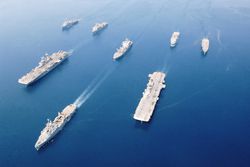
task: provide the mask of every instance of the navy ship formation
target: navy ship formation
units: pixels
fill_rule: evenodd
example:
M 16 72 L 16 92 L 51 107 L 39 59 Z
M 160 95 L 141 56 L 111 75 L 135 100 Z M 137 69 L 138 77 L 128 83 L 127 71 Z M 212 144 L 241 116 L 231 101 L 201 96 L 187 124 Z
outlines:
M 137 107 L 136 108 L 133 117 L 136 120 L 142 122 L 149 122 L 153 114 L 155 107 L 160 96 L 161 90 L 166 87 L 165 82 L 166 74 L 161 71 L 156 71 L 149 75 L 149 80 L 146 89 L 145 89 Z M 55 68 L 71 55 L 71 53 L 66 51 L 58 51 L 50 55 L 46 54 L 41 59 L 37 66 L 18 80 L 19 83 L 25 85 L 30 85 L 44 76 L 53 69 Z M 74 104 L 70 104 L 64 108 L 62 112 L 58 112 L 58 114 L 53 121 L 50 120 L 49 119 L 44 128 L 41 132 L 35 144 L 36 151 L 45 145 L 61 131 L 67 122 L 71 120 L 72 117 L 77 110 L 77 106 Z M 122 42 L 120 47 L 116 51 L 113 55 L 113 60 L 117 60 L 126 54 L 133 45 L 133 41 L 127 38 Z M 79 23 L 81 19 L 66 19 L 62 24 L 62 30 L 68 30 Z M 100 32 L 108 26 L 108 22 L 100 22 L 93 25 L 91 33 L 95 34 Z M 181 33 L 177 31 L 173 32 L 170 38 L 170 47 L 172 48 L 176 47 Z M 206 55 L 209 49 L 209 39 L 205 36 L 201 41 L 201 50 L 204 55 Z

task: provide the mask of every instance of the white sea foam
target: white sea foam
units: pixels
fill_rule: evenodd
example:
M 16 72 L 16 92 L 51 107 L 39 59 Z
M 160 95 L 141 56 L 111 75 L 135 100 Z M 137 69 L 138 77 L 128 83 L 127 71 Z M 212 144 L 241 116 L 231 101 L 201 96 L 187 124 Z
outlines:
M 75 101 L 74 103 L 77 107 L 78 108 L 82 106 L 95 92 L 107 78 L 114 70 L 115 69 L 115 65 L 114 67 L 107 70 L 105 70 L 98 75 L 96 77 L 90 84 L 81 94 Z
M 217 31 L 217 40 L 220 45 L 222 45 L 221 36 L 221 32 L 218 28 Z

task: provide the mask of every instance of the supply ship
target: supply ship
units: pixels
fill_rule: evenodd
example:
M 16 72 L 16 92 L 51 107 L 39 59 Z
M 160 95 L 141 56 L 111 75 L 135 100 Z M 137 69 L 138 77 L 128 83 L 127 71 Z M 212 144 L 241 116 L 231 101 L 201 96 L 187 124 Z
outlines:
M 45 75 L 53 69 L 58 65 L 64 61 L 64 60 L 71 54 L 65 51 L 60 51 L 55 53 L 51 54 L 53 55 L 44 54 L 46 55 L 42 57 L 40 63 L 39 61 L 39 65 L 33 69 L 28 73 L 19 79 L 18 82 L 21 84 L 28 85 L 39 79 Z
M 65 30 L 69 29 L 75 25 L 79 23 L 80 19 L 72 19 L 70 20 L 65 20 L 62 25 L 62 29 Z
M 171 47 L 175 47 L 178 39 L 180 35 L 180 32 L 173 32 L 173 33 L 170 40 L 170 45 Z
M 55 121 L 48 120 L 45 127 L 41 132 L 39 137 L 36 143 L 35 144 L 35 148 L 38 150 L 46 143 L 52 139 L 65 125 L 71 118 L 74 113 L 76 112 L 77 106 L 73 104 L 69 104 L 71 105 L 66 106 L 61 113 L 59 112 L 57 117 L 53 120 Z
M 118 49 L 117 50 L 114 54 L 113 57 L 114 60 L 119 58 L 125 54 L 133 44 L 133 42 L 127 38 L 122 42 L 122 43 L 121 47 Z
M 150 78 L 146 88 L 143 93 L 143 96 L 140 101 L 138 106 L 137 107 L 135 113 L 133 117 L 135 119 L 144 122 L 149 122 L 150 119 L 153 113 L 156 104 L 159 99 L 159 94 L 160 96 L 161 89 L 166 87 L 164 83 L 165 83 L 164 78 L 165 80 L 165 73 L 161 72 L 153 72 L 155 73 L 149 74 L 149 78 Z
M 96 33 L 102 30 L 108 26 L 108 23 L 107 22 L 103 22 L 101 23 L 97 23 L 93 26 L 92 31 L 92 33 Z
M 209 39 L 207 38 L 203 38 L 201 44 L 202 50 L 204 54 L 204 55 L 208 52 L 209 46 Z

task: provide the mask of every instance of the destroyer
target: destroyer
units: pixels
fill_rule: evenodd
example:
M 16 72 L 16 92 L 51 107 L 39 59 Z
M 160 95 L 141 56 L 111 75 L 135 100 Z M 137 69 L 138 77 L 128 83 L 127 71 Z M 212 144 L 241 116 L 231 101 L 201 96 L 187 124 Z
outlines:
M 208 52 L 209 46 L 209 39 L 207 38 L 203 38 L 201 44 L 202 50 L 204 54 L 204 55 Z
M 166 73 L 158 72 L 154 72 L 153 74 L 149 74 L 149 78 L 150 78 L 146 88 L 143 93 L 143 96 L 140 101 L 138 106 L 137 107 L 134 115 L 133 118 L 140 121 L 147 122 L 149 121 L 152 115 L 156 104 L 159 98 L 160 93 L 162 88 L 164 88 L 166 87 L 164 83 L 165 83 L 164 79 L 166 75 L 164 74 Z
M 170 45 L 171 47 L 175 47 L 180 34 L 180 32 L 173 32 L 173 33 L 170 40 Z
M 121 47 L 118 49 L 117 50 L 114 54 L 113 57 L 113 59 L 117 59 L 124 55 L 132 45 L 134 43 L 132 41 L 127 38 L 122 42 L 122 43 Z
M 62 25 L 62 29 L 65 30 L 69 29 L 75 25 L 79 23 L 80 19 L 72 19 L 70 20 L 65 20 Z
M 50 56 L 47 54 L 41 58 L 41 61 L 40 61 L 38 66 L 33 69 L 28 73 L 19 79 L 18 82 L 25 85 L 28 85 L 32 83 L 40 78 L 46 74 L 53 69 L 62 62 L 70 55 L 68 52 L 64 51 L 60 51 L 55 53 L 54 53 L 51 55 Z
M 102 30 L 108 26 L 108 23 L 107 22 L 103 22 L 101 23 L 97 23 L 93 26 L 92 31 L 92 33 L 96 33 Z
M 38 150 L 46 143 L 56 135 L 64 126 L 71 118 L 74 113 L 75 113 L 77 108 L 76 105 L 72 104 L 71 104 L 64 108 L 64 109 L 61 113 L 59 112 L 57 117 L 55 118 L 53 122 L 49 120 L 48 121 L 44 129 L 42 130 L 40 135 L 36 143 L 35 144 L 35 148 Z

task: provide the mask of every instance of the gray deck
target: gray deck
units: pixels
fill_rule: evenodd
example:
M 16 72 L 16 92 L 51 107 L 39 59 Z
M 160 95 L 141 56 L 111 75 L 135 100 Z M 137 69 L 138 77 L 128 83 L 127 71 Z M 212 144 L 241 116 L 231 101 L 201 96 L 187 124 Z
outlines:
M 149 74 L 150 79 L 147 85 L 147 87 L 143 93 L 143 96 L 140 101 L 137 107 L 133 118 L 140 121 L 147 122 L 149 121 L 152 115 L 156 104 L 159 98 L 160 93 L 162 88 L 165 88 L 165 82 L 164 80 L 166 75 L 164 74 L 166 73 L 158 72 L 154 72 L 153 74 Z

